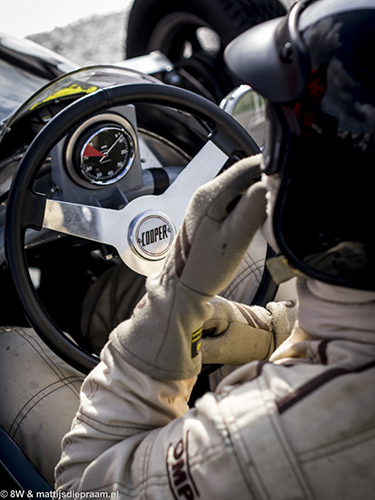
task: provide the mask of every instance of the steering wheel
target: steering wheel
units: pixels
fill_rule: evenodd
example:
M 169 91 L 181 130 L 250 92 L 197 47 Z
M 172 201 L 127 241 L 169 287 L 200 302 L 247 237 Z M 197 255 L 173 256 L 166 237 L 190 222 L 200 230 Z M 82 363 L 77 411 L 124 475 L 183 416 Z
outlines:
M 38 134 L 28 149 L 14 178 L 7 204 L 5 232 L 5 244 L 7 259 L 15 287 L 29 321 L 43 341 L 60 357 L 78 370 L 87 373 L 98 363 L 98 358 L 82 349 L 68 338 L 55 324 L 42 306 L 31 280 L 24 249 L 26 229 L 40 230 L 44 228 L 110 245 L 116 248 L 119 255 L 126 265 L 140 274 L 148 275 L 160 269 L 183 219 L 186 208 L 194 191 L 202 184 L 215 177 L 229 160 L 235 161 L 241 157 L 257 154 L 259 150 L 254 141 L 231 116 L 206 99 L 186 90 L 159 84 L 142 83 L 119 85 L 103 89 L 79 99 L 57 114 Z M 121 209 L 115 210 L 51 199 L 34 191 L 34 183 L 38 172 L 46 157 L 58 142 L 89 118 L 109 108 L 137 103 L 154 104 L 189 113 L 209 125 L 206 142 L 177 178 L 163 194 L 142 196 L 132 200 Z M 150 226 L 150 220 L 153 227 L 158 229 L 160 244 L 149 256 L 142 243 L 142 237 Z

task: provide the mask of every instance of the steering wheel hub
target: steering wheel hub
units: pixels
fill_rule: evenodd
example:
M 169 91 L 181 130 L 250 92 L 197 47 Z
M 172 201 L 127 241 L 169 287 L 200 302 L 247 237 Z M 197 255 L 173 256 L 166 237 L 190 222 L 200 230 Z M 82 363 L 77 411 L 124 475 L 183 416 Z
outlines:
M 131 249 L 139 256 L 146 260 L 153 261 L 163 259 L 168 252 L 173 242 L 177 231 L 171 219 L 165 214 L 161 212 L 148 211 L 141 214 L 132 221 L 129 228 L 128 238 Z

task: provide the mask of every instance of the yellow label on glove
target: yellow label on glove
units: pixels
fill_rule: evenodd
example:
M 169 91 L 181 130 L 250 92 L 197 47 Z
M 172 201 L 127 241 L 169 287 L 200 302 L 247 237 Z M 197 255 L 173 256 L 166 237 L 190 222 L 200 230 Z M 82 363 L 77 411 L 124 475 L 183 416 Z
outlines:
M 191 334 L 191 359 L 194 359 L 199 353 L 201 345 L 202 329 L 202 327 Z

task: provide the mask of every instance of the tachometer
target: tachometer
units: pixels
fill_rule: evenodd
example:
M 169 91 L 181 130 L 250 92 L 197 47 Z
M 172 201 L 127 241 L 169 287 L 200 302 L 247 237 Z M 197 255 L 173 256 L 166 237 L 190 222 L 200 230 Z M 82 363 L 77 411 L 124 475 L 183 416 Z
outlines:
M 79 170 L 79 174 L 90 182 L 98 185 L 109 184 L 115 182 L 121 178 L 126 173 L 130 166 L 133 155 L 133 141 L 130 135 L 122 127 L 115 125 L 105 125 L 98 129 L 86 132 L 77 143 L 76 148 L 76 165 Z
M 136 152 L 136 136 L 132 126 L 123 116 L 107 113 L 92 117 L 76 129 L 68 139 L 66 147 L 66 167 L 72 179 L 81 186 L 94 189 L 111 185 L 123 178 L 132 166 Z

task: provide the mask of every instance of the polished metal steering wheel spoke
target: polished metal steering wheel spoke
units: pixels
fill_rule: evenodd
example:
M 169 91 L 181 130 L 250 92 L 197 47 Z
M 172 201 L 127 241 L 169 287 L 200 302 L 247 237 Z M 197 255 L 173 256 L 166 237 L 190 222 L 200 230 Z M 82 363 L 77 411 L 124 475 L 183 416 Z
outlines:
M 173 183 L 163 194 L 158 196 L 152 195 L 140 197 L 133 200 L 120 210 L 116 210 L 55 200 L 46 200 L 46 204 L 43 222 L 43 228 L 109 245 L 115 247 L 123 261 L 133 270 L 147 276 L 160 269 L 171 245 L 173 239 L 181 225 L 188 205 L 193 194 L 197 188 L 216 176 L 228 160 L 228 156 L 209 140 L 193 159 L 189 163 Z M 142 239 L 148 238 L 147 230 L 133 231 L 142 224 L 143 219 L 148 220 L 154 218 L 156 226 L 151 231 L 157 230 L 157 238 L 166 240 L 160 252 L 160 245 L 154 253 L 144 250 L 146 240 L 142 243 Z
M 168 215 L 173 216 L 173 220 L 177 228 L 181 226 L 187 207 L 194 192 L 202 185 L 217 176 L 229 158 L 226 154 L 211 141 L 208 141 L 189 163 L 169 188 L 159 197 L 165 211 Z
M 43 223 L 43 228 L 57 231 L 65 234 L 111 245 L 118 247 L 119 225 L 122 219 L 122 211 L 107 209 L 99 207 L 79 204 L 56 200 L 46 200 L 46 205 Z

